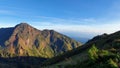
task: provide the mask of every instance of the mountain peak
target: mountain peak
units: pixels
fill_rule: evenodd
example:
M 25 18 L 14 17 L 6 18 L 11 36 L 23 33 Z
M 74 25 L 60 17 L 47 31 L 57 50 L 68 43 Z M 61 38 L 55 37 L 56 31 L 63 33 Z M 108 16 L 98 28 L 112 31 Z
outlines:
M 21 27 L 26 26 L 31 26 L 29 24 L 25 23 L 21 23 L 17 25 L 16 26 L 16 27 L 21 26 Z
M 35 28 L 30 25 L 26 23 L 21 23 L 17 25 L 16 24 L 15 29 L 19 31 L 24 31 L 25 29 L 26 32 L 32 29 L 33 29 Z
M 4 35 L 0 35 L 0 43 L 1 41 L 0 45 L 5 47 L 2 48 L 5 48 L 5 52 L 4 50 L 2 51 L 3 53 L 0 53 L 0 57 L 4 52 L 4 56 L 3 54 L 2 57 L 5 57 L 6 55 L 6 54 L 10 54 L 10 56 L 8 55 L 8 57 L 22 56 L 36 56 L 48 58 L 55 56 L 63 52 L 65 52 L 69 50 L 71 50 L 78 47 L 78 46 L 82 46 L 80 45 L 82 44 L 66 36 L 56 32 L 52 30 L 47 30 L 41 31 L 37 29 L 26 23 L 21 23 L 17 25 L 12 29 L 8 30 L 4 29 L 5 32 L 0 31 L 2 32 L 0 33 Z M 5 35 L 6 34 L 8 35 Z M 6 37 L 8 38 L 5 38 Z M 45 55 L 42 55 L 43 54 Z

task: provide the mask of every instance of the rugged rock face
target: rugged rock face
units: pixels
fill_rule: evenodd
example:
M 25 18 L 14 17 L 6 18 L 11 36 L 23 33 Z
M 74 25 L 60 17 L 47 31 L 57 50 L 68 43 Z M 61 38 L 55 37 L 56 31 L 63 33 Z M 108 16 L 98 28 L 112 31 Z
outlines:
M 0 31 L 0 56 L 3 57 L 8 57 L 25 56 L 31 56 L 40 57 L 49 58 L 55 56 L 59 54 L 78 47 L 78 46 L 82 46 L 80 45 L 82 44 L 68 37 L 57 32 L 53 30 L 44 30 L 42 31 L 32 27 L 32 26 L 29 25 L 25 23 L 22 23 L 15 26 L 16 27 L 8 28 L 1 28 Z

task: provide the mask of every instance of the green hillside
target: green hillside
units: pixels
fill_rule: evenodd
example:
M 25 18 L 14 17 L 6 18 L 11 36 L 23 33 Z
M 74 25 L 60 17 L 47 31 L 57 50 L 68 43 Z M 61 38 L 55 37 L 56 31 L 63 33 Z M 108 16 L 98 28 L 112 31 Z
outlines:
M 64 54 L 54 58 L 50 59 L 42 65 L 44 66 L 42 67 L 58 68 L 62 68 L 60 67 L 67 68 L 119 68 L 120 56 L 120 40 L 119 42 L 120 37 L 120 33 L 119 31 L 115 33 L 109 35 L 105 34 L 97 36 L 87 42 L 87 43 L 80 47 L 75 49 L 75 50 L 70 51 Z M 58 59 L 62 58 L 61 59 L 61 60 Z M 57 60 L 54 60 L 55 59 Z

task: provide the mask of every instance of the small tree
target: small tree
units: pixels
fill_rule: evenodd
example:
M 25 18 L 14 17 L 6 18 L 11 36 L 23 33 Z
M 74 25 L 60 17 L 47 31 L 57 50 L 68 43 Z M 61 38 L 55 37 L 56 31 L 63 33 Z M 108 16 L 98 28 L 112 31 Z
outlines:
M 98 56 L 97 52 L 99 51 L 95 46 L 94 44 L 88 51 L 89 57 L 91 60 L 95 60 L 99 57 Z
M 109 59 L 108 62 L 108 66 L 109 64 L 110 68 L 118 68 L 117 62 L 116 64 L 112 59 Z

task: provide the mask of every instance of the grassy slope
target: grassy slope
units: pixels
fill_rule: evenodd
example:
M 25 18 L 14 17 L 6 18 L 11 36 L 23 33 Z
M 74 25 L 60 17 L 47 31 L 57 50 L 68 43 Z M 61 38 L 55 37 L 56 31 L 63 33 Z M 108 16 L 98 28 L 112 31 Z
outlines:
M 58 68 L 56 67 L 60 68 L 58 67 L 69 65 L 69 64 L 72 65 L 76 64 L 78 61 L 81 62 L 87 60 L 88 56 L 87 55 L 87 50 L 94 44 L 95 44 L 97 48 L 102 49 L 103 49 L 107 50 L 111 52 L 111 49 L 114 49 L 115 51 L 116 52 L 119 54 L 120 41 L 119 40 L 120 36 L 120 32 L 118 32 L 108 35 L 101 35 L 94 38 L 87 43 L 81 47 L 77 48 L 77 49 L 70 52 L 68 52 L 68 54 L 64 55 L 61 56 L 63 59 L 60 60 L 54 63 L 53 63 L 46 67 L 47 68 Z M 112 53 L 116 55 L 116 53 L 114 53 L 114 52 Z M 67 56 L 66 58 L 66 55 L 68 55 L 69 55 L 70 56 Z M 102 58 L 104 58 L 103 56 Z M 70 55 L 69 54 L 72 54 Z
M 85 51 L 76 55 L 72 56 L 71 57 L 64 60 L 55 64 L 48 66 L 44 67 L 47 68 L 57 68 L 58 67 L 59 68 L 61 65 L 63 67 L 67 65 L 74 65 L 78 62 L 82 62 L 86 60 L 88 58 L 87 51 Z

